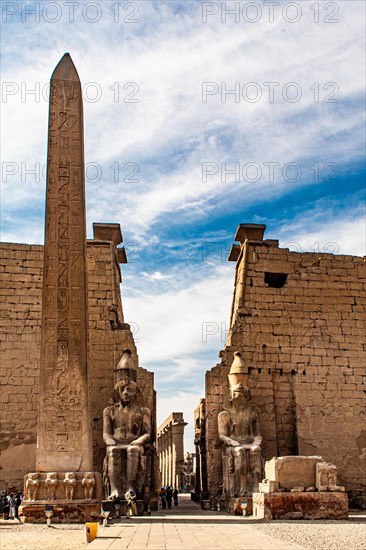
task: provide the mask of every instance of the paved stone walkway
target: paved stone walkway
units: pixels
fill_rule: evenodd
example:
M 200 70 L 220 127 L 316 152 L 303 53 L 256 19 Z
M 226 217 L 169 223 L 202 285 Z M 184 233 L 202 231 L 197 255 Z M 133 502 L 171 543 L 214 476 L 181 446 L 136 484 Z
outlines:
M 222 550 L 301 550 L 301 547 L 275 538 L 260 532 L 245 518 L 209 511 L 203 512 L 197 504 L 191 501 L 189 495 L 180 495 L 178 508 L 153 512 L 152 516 L 145 516 L 128 520 L 124 519 L 104 528 L 99 528 L 98 538 L 88 545 L 89 550 L 141 550 L 145 549 L 152 550 Z

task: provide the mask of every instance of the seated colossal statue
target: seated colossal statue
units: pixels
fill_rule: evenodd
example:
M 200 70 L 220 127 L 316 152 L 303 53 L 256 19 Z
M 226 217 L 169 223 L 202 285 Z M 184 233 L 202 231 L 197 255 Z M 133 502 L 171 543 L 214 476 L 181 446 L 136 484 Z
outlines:
M 128 489 L 133 489 L 138 496 L 141 492 L 146 472 L 146 455 L 145 450 L 151 439 L 151 410 L 137 402 L 138 390 L 136 379 L 136 373 L 129 350 L 125 350 L 121 360 L 116 370 L 116 382 L 113 394 L 114 404 L 105 408 L 103 414 L 103 439 L 107 446 L 103 474 L 106 497 L 110 499 L 123 498 Z
M 225 496 L 238 497 L 249 495 L 258 490 L 259 483 L 261 479 L 262 469 L 261 448 L 262 438 L 260 434 L 258 421 L 256 413 L 252 406 L 249 389 L 241 382 L 245 380 L 239 371 L 244 369 L 239 355 L 236 351 L 234 362 L 229 375 L 230 389 L 229 406 L 218 415 L 218 428 L 219 440 L 223 444 L 222 457 L 223 479 L 223 492 Z

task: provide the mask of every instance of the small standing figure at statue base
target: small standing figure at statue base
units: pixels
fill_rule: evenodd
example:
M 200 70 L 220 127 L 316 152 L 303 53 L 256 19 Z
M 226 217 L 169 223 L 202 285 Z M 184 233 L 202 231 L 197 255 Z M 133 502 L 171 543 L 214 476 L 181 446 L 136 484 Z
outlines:
M 55 500 L 55 496 L 57 485 L 58 487 L 58 482 L 57 473 L 55 472 L 49 472 L 51 473 L 47 473 L 47 478 L 46 476 L 45 482 L 47 493 L 47 500 Z
M 37 500 L 37 494 L 40 482 L 38 473 L 34 472 L 33 473 L 29 473 L 25 483 L 26 496 L 25 500 L 29 501 L 33 501 Z
M 91 500 L 93 499 L 96 481 L 95 480 L 94 473 L 92 472 L 85 472 L 82 480 L 82 484 L 84 491 L 84 496 L 85 500 Z
M 76 484 L 76 476 L 74 472 L 67 472 L 66 471 L 65 476 L 63 483 L 65 488 L 65 499 L 68 500 L 73 500 L 74 496 L 74 491 Z

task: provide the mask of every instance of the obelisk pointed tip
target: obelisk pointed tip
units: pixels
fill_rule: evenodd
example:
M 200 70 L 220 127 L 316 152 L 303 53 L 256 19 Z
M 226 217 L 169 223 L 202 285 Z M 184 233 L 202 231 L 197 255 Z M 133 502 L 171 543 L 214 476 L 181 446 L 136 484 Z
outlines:
M 80 80 L 75 66 L 69 53 L 65 53 L 59 62 L 52 74 L 51 81 L 56 79 L 59 80 L 73 81 L 80 82 Z

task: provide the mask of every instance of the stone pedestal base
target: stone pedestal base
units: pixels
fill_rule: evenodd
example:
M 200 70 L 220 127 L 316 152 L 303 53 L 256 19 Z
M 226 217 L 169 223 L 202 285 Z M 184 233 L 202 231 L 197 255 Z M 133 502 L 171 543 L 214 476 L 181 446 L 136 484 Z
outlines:
M 21 521 L 29 523 L 46 523 L 45 506 L 53 507 L 51 523 L 80 523 L 88 521 L 98 521 L 100 517 L 100 502 L 102 498 L 102 482 L 100 473 L 96 472 L 31 472 L 24 477 L 24 490 L 25 498 L 19 510 L 19 517 Z
M 266 519 L 347 519 L 348 515 L 348 498 L 346 493 L 342 492 L 279 492 L 275 493 L 253 493 L 253 513 L 254 517 Z
M 73 523 L 98 522 L 101 516 L 100 515 L 101 510 L 99 502 L 70 502 L 64 503 L 53 503 L 48 502 L 26 503 L 19 507 L 19 518 L 22 523 L 41 523 L 45 524 L 47 520 L 45 513 L 46 507 L 53 506 L 53 514 L 51 518 L 51 523 Z
M 226 498 L 226 512 L 230 514 L 239 515 L 244 515 L 247 516 L 252 515 L 253 511 L 252 502 L 252 497 L 230 497 Z M 243 507 L 246 503 L 246 506 L 243 514 Z

